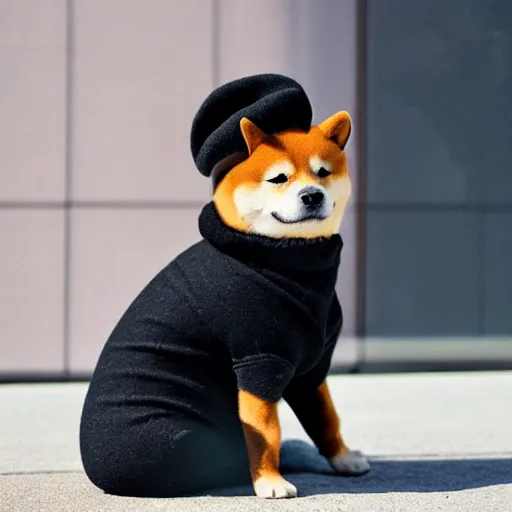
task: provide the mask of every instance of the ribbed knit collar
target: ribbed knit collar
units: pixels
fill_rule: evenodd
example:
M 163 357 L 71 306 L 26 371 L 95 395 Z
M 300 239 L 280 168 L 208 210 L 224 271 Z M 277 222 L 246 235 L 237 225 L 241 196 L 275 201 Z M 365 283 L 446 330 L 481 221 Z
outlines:
M 340 255 L 343 243 L 340 235 L 336 234 L 331 237 L 310 239 L 302 238 L 294 238 L 278 239 L 257 235 L 242 233 L 224 224 L 219 215 L 213 202 L 209 202 L 203 209 L 199 217 L 199 228 L 201 235 L 219 250 L 241 261 L 254 264 L 258 266 L 275 270 L 283 269 L 307 272 L 314 272 L 337 271 L 340 260 Z

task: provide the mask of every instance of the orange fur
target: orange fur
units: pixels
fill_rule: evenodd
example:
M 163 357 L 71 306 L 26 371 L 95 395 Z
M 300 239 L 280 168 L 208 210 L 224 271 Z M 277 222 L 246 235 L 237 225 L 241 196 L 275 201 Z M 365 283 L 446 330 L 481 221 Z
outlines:
M 342 149 L 344 148 L 351 132 L 351 121 L 347 112 L 339 112 L 329 118 L 319 125 L 319 128 L 328 139 L 332 140 Z
M 268 402 L 240 389 L 238 393 L 239 415 L 243 428 L 252 480 L 255 490 L 263 481 L 271 486 L 278 486 L 286 482 L 279 472 L 279 462 L 281 435 L 277 403 Z M 307 433 L 318 448 L 321 455 L 328 459 L 349 453 L 349 448 L 345 445 L 340 430 L 340 422 L 333 403 L 327 383 L 325 380 L 318 388 L 304 393 L 300 398 L 298 403 L 290 403 L 294 411 Z
M 292 409 L 307 433 L 319 450 L 320 453 L 327 458 L 345 454 L 350 451 L 345 444 L 340 431 L 340 421 L 331 397 L 327 382 L 325 380 L 318 388 L 304 390 L 298 395 L 294 396 L 290 403 Z
M 254 483 L 261 478 L 280 478 L 279 469 L 279 459 L 281 436 L 277 407 L 277 403 L 267 402 L 245 391 L 239 391 L 238 397 L 239 403 L 239 416 L 243 427 L 252 478 Z
M 343 454 L 349 451 L 343 440 L 340 430 L 340 421 L 331 397 L 329 389 L 325 380 L 316 391 L 316 403 L 313 407 L 311 414 L 318 414 L 317 420 L 319 425 L 319 434 L 318 439 L 314 440 L 321 454 L 328 458 Z
M 250 219 L 243 217 L 240 213 L 235 200 L 236 191 L 246 191 L 250 194 L 262 187 L 267 170 L 274 164 L 284 161 L 290 162 L 294 169 L 287 183 L 273 191 L 276 197 L 284 193 L 298 180 L 303 186 L 318 185 L 328 188 L 338 183 L 344 182 L 350 188 L 350 180 L 346 156 L 341 147 L 345 145 L 350 133 L 350 118 L 346 112 L 340 112 L 306 132 L 291 130 L 268 136 L 253 123 L 245 118 L 241 120 L 240 127 L 249 151 L 249 157 L 234 167 L 221 181 L 216 190 L 213 198 L 222 220 L 228 225 L 240 231 L 252 232 Z M 302 236 L 307 237 L 330 236 L 338 229 L 348 197 L 349 191 L 347 197 L 341 197 L 335 207 L 330 219 L 318 223 L 312 227 L 311 223 L 301 231 L 295 226 L 293 232 L 283 225 L 282 236 Z M 329 163 L 332 174 L 326 177 L 318 177 L 310 168 L 310 159 L 313 155 Z
M 249 155 L 251 155 L 256 148 L 264 141 L 267 136 L 264 132 L 247 118 L 242 118 L 240 122 L 240 128 L 246 144 L 248 149 Z

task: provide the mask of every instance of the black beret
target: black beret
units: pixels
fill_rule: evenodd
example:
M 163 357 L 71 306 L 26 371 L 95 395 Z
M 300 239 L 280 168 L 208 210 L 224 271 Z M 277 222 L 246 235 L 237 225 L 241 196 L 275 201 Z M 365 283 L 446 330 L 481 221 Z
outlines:
M 211 93 L 200 107 L 192 123 L 191 136 L 191 150 L 196 166 L 203 175 L 210 176 L 217 165 L 235 155 L 235 164 L 248 155 L 247 148 L 240 129 L 240 121 L 245 116 L 267 134 L 271 134 L 291 129 L 306 131 L 310 130 L 312 118 L 312 108 L 306 93 L 296 81 L 286 76 L 275 74 L 260 74 L 242 78 L 222 85 Z

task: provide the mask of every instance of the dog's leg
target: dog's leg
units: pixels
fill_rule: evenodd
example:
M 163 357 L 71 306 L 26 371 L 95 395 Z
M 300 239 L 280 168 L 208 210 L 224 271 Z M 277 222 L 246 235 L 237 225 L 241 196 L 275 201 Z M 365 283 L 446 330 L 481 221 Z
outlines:
M 340 421 L 332 400 L 326 380 L 318 388 L 298 394 L 287 400 L 307 433 L 319 450 L 320 454 L 327 458 L 333 469 L 340 473 L 352 475 L 360 475 L 369 471 L 370 466 L 366 458 L 361 452 L 350 450 L 346 445 L 340 431 Z
M 295 487 L 284 479 L 279 472 L 279 458 L 281 439 L 280 425 L 278 416 L 277 403 L 267 402 L 245 391 L 239 391 L 238 397 L 239 405 L 239 416 L 243 427 L 254 490 L 257 496 L 267 498 L 289 498 L 297 496 L 297 491 Z

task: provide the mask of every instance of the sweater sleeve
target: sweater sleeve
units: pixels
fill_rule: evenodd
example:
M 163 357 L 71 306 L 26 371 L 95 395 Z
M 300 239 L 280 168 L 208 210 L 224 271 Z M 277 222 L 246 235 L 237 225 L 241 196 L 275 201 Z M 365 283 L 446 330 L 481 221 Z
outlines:
M 284 391 L 292 379 L 295 371 L 294 365 L 287 360 L 272 354 L 260 354 L 262 355 L 249 356 L 234 364 L 233 368 L 237 378 L 238 389 L 249 392 L 258 397 L 269 402 L 276 402 L 280 400 L 283 395 Z
M 264 400 L 275 403 L 281 399 L 284 391 L 294 377 L 304 344 L 304 331 L 301 327 L 300 322 L 286 321 L 287 317 L 282 310 L 274 315 L 269 309 L 266 319 L 261 318 L 262 312 L 250 315 L 258 317 L 244 322 L 240 322 L 232 326 L 228 339 L 228 343 L 234 370 L 236 375 L 238 388 L 251 393 Z
M 331 364 L 333 353 L 336 345 L 336 341 L 327 346 L 323 353 L 321 358 L 317 364 L 310 370 L 308 372 L 293 379 L 287 388 L 283 396 L 285 400 L 291 404 L 295 401 L 299 400 L 300 402 L 302 396 L 318 388 L 324 381 L 328 375 Z
M 236 312 L 236 321 L 232 321 L 224 331 L 239 389 L 249 392 L 266 401 L 276 402 L 281 399 L 284 391 L 294 377 L 307 337 L 313 335 L 310 321 L 305 319 L 294 303 L 279 295 L 259 297 L 252 291 L 251 295 L 239 299 Z

